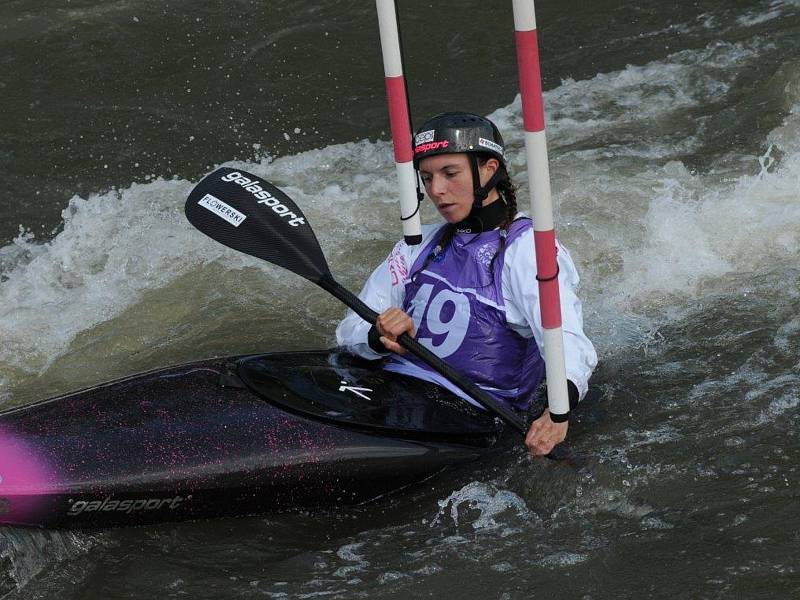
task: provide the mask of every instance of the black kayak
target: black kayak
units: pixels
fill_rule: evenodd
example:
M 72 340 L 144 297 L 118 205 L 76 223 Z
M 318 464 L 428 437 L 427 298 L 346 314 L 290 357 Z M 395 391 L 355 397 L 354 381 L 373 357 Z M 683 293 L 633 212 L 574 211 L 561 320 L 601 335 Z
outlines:
M 274 354 L 214 359 L 148 372 L 0 413 L 0 523 L 44 527 L 114 527 L 173 520 L 254 514 L 290 508 L 332 507 L 362 503 L 425 479 L 451 465 L 478 459 L 498 444 L 505 428 L 498 419 L 472 406 L 438 386 L 382 370 L 379 365 L 339 350 Z

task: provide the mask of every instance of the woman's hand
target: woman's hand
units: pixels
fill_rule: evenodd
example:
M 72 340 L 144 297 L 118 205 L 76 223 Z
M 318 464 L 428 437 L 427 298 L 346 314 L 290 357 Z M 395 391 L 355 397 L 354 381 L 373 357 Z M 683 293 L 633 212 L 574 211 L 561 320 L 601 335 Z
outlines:
M 405 354 L 406 350 L 396 341 L 399 336 L 404 333 L 408 333 L 411 337 L 415 336 L 416 330 L 415 325 L 411 317 L 399 308 L 395 307 L 391 307 L 378 316 L 376 323 L 376 328 L 381 337 L 379 339 L 388 350 L 400 354 Z
M 542 415 L 533 422 L 525 438 L 525 444 L 535 456 L 543 456 L 549 454 L 555 446 L 563 441 L 566 437 L 568 426 L 568 421 L 557 423 L 553 422 L 550 417 L 549 410 L 545 409 Z

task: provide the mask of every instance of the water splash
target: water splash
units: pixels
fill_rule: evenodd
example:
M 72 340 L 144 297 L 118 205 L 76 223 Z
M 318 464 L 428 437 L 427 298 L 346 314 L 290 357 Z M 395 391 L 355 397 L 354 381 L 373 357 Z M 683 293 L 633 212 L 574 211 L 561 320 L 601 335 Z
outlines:
M 0 530 L 0 597 L 22 589 L 36 576 L 56 563 L 72 559 L 85 554 L 104 539 L 104 535 L 90 535 L 82 533 L 51 531 L 5 527 Z
M 500 516 L 508 511 L 512 511 L 519 517 L 528 517 L 530 512 L 523 499 L 516 494 L 508 490 L 499 490 L 495 486 L 479 482 L 472 482 L 452 493 L 446 499 L 438 501 L 439 511 L 430 526 L 434 526 L 449 508 L 449 513 L 454 525 L 459 526 L 459 519 L 472 523 L 471 527 L 476 530 L 496 529 L 502 525 L 498 520 Z M 472 519 L 468 512 L 478 510 L 478 516 Z
M 349 563 L 353 563 L 338 568 L 332 575 L 335 577 L 347 578 L 358 572 L 365 570 L 369 566 L 369 562 L 365 560 L 363 554 L 356 553 L 364 546 L 364 542 L 360 542 L 343 545 L 335 552 L 338 558 Z
M 553 146 L 552 166 L 559 236 L 570 249 L 583 276 L 582 295 L 587 328 L 602 353 L 640 345 L 656 330 L 652 315 L 663 318 L 664 310 L 723 285 L 730 274 L 797 262 L 800 243 L 800 206 L 796 182 L 800 177 L 800 78 L 788 69 L 779 84 L 789 114 L 782 125 L 769 134 L 762 156 L 741 157 L 742 164 L 752 163 L 753 175 L 698 173 L 676 159 L 697 146 L 696 121 L 674 127 L 691 108 L 723 100 L 742 65 L 755 62 L 768 44 L 757 39 L 749 42 L 712 44 L 581 81 L 566 80 L 546 96 Z M 43 243 L 24 232 L 0 252 L 0 397 L 43 374 L 83 335 L 139 306 L 138 314 L 153 314 L 149 292 L 156 290 L 165 298 L 161 311 L 175 313 L 179 297 L 186 315 L 176 315 L 176 328 L 191 328 L 197 313 L 213 302 L 236 309 L 234 318 L 250 321 L 276 309 L 299 312 L 297 322 L 321 322 L 330 334 L 343 310 L 327 298 L 299 307 L 290 299 L 300 280 L 206 239 L 186 224 L 180 211 L 191 182 L 158 180 L 84 198 L 73 198 L 64 212 L 64 228 L 53 240 Z M 278 158 L 231 163 L 275 182 L 300 204 L 315 227 L 333 270 L 347 284 L 357 288 L 399 235 L 391 143 L 362 140 Z M 525 166 L 519 98 L 491 114 L 507 137 L 511 167 L 517 181 L 523 183 Z M 223 311 L 202 322 L 212 332 L 231 328 L 231 314 Z M 133 336 L 120 352 L 131 354 L 148 349 L 153 339 Z M 196 346 L 197 339 L 178 336 L 178 342 Z M 234 272 L 247 270 L 258 273 L 248 277 Z M 424 218 L 435 218 L 426 204 Z M 209 275 L 208 265 L 219 266 Z

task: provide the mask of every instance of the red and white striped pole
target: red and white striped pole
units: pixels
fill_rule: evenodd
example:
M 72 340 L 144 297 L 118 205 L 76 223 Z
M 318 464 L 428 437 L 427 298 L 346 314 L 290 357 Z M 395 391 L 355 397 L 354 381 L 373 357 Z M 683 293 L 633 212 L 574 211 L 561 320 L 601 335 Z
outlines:
M 547 386 L 550 412 L 555 416 L 564 415 L 569 412 L 569 404 L 565 365 L 555 235 L 550 183 L 540 68 L 538 50 L 538 41 L 533 0 L 513 0 L 516 44 L 525 137 L 526 154 L 533 221 L 540 303 L 543 328 Z
M 396 166 L 399 184 L 401 216 L 405 241 L 411 245 L 419 244 L 422 239 L 416 187 L 416 179 L 413 166 L 413 155 L 412 136 L 405 81 L 403 73 L 399 34 L 394 0 L 376 0 L 385 75 L 385 82 Z

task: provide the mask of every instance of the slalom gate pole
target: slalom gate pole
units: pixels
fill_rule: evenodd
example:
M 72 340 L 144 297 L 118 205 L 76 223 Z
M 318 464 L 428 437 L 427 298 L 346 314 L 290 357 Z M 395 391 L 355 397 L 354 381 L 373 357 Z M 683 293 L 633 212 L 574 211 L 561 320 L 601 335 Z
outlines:
M 568 390 L 566 377 L 555 235 L 550 183 L 539 56 L 534 4 L 534 0 L 513 0 L 516 45 L 525 138 L 526 155 L 533 222 L 540 301 L 543 330 L 548 398 L 550 411 L 556 418 L 569 412 Z
M 403 71 L 397 15 L 394 0 L 376 0 L 379 23 L 381 44 L 384 66 L 386 89 L 397 174 L 399 183 L 401 216 L 405 241 L 410 245 L 419 244 L 422 240 L 418 201 L 413 161 L 412 135 L 405 79 Z

